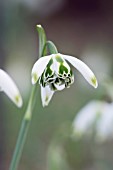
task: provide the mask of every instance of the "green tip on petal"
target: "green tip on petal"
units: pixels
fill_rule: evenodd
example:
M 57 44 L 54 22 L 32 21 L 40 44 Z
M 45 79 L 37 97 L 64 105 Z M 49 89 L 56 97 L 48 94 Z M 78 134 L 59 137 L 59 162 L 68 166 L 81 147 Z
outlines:
M 55 57 L 57 61 L 57 62 L 62 63 L 64 62 L 62 58 L 58 55 L 55 56 Z
M 32 76 L 32 84 L 34 84 L 38 81 L 38 77 L 37 73 L 33 73 Z
M 21 97 L 19 94 L 14 97 L 15 102 L 18 107 L 22 107 L 22 103 L 23 105 Z
M 43 107 L 48 106 L 49 102 L 48 104 L 49 96 L 46 96 L 45 101 L 43 105 Z
M 46 103 L 48 101 L 49 97 L 50 96 L 46 96 L 45 101 Z
M 92 82 L 94 87 L 97 88 L 98 86 L 97 80 L 95 76 L 91 79 L 91 83 Z

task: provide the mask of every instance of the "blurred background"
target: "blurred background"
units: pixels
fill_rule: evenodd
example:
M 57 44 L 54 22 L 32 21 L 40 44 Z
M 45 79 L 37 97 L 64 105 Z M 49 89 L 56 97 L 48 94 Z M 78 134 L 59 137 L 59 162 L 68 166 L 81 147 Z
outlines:
M 73 140 L 71 127 L 73 121 L 78 111 L 90 101 L 93 100 L 103 100 L 107 102 L 112 102 L 113 98 L 113 27 L 113 2 L 110 0 L 33 0 L 0 0 L 0 67 L 8 72 L 10 76 L 14 79 L 18 86 L 22 95 L 24 102 L 23 108 L 19 110 L 2 92 L 0 95 L 0 170 L 7 170 L 9 166 L 13 153 L 19 130 L 30 92 L 31 86 L 31 69 L 38 57 L 38 34 L 36 30 L 36 24 L 41 24 L 44 28 L 47 34 L 48 39 L 53 41 L 56 45 L 60 53 L 69 54 L 77 57 L 83 60 L 93 71 L 98 79 L 99 85 L 98 89 L 93 89 L 85 80 L 77 70 L 74 70 L 75 82 L 71 87 L 55 94 L 48 107 L 43 108 L 41 104 L 40 93 L 40 87 L 37 88 L 37 104 L 35 108 L 26 143 L 23 152 L 22 158 L 19 167 L 20 170 L 73 170 L 113 170 L 113 142 L 112 138 L 100 143 L 95 142 L 93 137 L 88 138 L 84 137 L 79 140 Z

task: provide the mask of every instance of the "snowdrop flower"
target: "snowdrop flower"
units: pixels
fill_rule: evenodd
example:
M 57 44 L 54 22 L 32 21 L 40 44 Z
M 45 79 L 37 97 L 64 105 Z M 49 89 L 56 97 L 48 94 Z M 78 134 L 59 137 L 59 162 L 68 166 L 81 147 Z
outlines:
M 91 134 L 89 133 L 93 132 L 95 126 L 96 134 L 95 139 L 98 141 L 104 141 L 109 138 L 113 138 L 113 103 L 109 103 L 101 101 L 92 101 L 90 102 L 78 112 L 76 117 L 75 118 L 73 122 L 73 128 L 74 134 L 76 137 L 80 137 L 85 134 Z
M 22 99 L 18 89 L 17 88 L 15 84 L 11 78 L 10 76 L 9 78 L 9 76 L 6 72 L 1 69 L 0 70 L 0 91 L 1 91 L 5 92 L 8 97 L 19 107 L 21 107 L 23 102 L 22 103 Z
M 80 60 L 76 58 L 71 56 L 65 55 L 59 53 L 57 54 L 53 54 L 46 56 L 40 58 L 34 65 L 32 71 L 32 84 L 36 84 L 39 79 L 39 83 L 41 87 L 41 92 L 42 104 L 43 106 L 47 106 L 51 99 L 55 91 L 59 91 L 64 89 L 65 87 L 69 88 L 70 86 L 74 81 L 74 76 L 72 70 L 68 64 L 67 61 L 79 71 L 89 83 L 90 84 L 94 87 L 97 88 L 98 84 L 95 76 L 93 73 L 85 63 Z

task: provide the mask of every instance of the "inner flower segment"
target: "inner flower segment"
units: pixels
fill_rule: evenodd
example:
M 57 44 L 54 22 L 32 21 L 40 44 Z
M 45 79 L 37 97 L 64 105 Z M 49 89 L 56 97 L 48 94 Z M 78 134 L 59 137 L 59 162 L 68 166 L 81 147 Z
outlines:
M 66 86 L 68 89 L 73 82 L 74 82 L 74 76 L 71 69 L 68 64 L 67 64 L 65 60 L 61 60 L 63 59 L 61 58 L 60 62 L 55 59 L 52 58 L 49 62 L 47 66 L 39 79 L 39 84 L 43 86 L 44 87 L 48 86 L 48 84 L 52 91 L 63 90 Z

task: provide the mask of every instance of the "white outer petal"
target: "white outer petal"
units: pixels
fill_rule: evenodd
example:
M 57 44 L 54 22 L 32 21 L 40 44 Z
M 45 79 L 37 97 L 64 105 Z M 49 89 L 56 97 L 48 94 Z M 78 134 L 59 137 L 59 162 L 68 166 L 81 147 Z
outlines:
M 49 103 L 54 93 L 55 92 L 51 90 L 49 86 L 46 86 L 45 88 L 41 86 L 41 95 L 42 103 L 43 107 L 47 106 Z
M 47 56 L 41 57 L 38 61 L 37 60 L 33 66 L 32 71 L 32 84 L 35 84 L 36 83 L 43 72 L 47 65 L 53 55 L 51 55 Z
M 97 88 L 98 84 L 98 83 L 94 74 L 86 64 L 80 60 L 76 58 L 71 56 L 65 55 L 60 54 L 60 55 L 74 66 L 84 77 L 89 83 L 90 84 L 94 87 Z
M 21 107 L 23 103 L 22 100 L 21 96 L 18 89 L 13 81 L 9 75 L 4 71 L 0 69 L 0 90 L 6 93 L 7 96 L 19 107 Z

